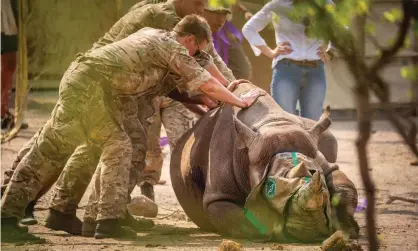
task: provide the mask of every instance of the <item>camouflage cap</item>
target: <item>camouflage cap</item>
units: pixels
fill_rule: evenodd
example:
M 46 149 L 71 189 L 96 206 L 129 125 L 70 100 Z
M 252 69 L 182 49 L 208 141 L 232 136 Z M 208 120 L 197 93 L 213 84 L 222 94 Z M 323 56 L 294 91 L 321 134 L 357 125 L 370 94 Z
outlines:
M 220 2 L 222 3 L 215 4 L 217 5 L 209 3 L 204 9 L 212 12 L 216 12 L 220 14 L 230 14 L 232 13 L 228 5 L 224 3 Z

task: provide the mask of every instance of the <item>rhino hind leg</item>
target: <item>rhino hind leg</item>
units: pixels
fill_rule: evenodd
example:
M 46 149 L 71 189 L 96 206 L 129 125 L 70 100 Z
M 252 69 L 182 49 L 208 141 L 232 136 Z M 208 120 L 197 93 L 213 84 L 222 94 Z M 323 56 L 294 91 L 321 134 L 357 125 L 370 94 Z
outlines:
M 335 163 L 337 160 L 338 147 L 338 143 L 335 137 L 331 132 L 329 129 L 325 131 L 320 135 L 318 145 L 319 143 L 318 148 L 328 162 Z
M 323 154 L 325 158 L 328 162 L 335 163 L 337 159 L 338 147 L 338 143 L 335 137 L 332 133 L 330 129 L 328 129 L 319 135 L 318 146 L 319 151 Z M 307 130 L 313 127 L 316 123 L 316 121 L 310 119 L 304 118 L 299 118 L 301 119 L 303 124 L 303 128 Z

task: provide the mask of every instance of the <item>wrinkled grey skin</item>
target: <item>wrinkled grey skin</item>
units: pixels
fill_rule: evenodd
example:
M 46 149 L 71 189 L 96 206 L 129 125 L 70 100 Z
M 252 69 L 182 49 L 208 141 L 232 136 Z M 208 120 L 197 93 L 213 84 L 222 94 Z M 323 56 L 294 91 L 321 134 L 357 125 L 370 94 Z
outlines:
M 332 210 L 334 218 L 332 220 L 334 228 L 341 228 L 356 238 L 358 234 L 358 226 L 353 217 L 354 210 L 357 204 L 357 192 L 353 184 L 338 168 L 335 164 L 337 157 L 337 140 L 327 128 L 331 121 L 326 117 L 317 123 L 311 120 L 295 116 L 282 110 L 269 95 L 260 97 L 249 109 L 232 108 L 229 104 L 211 111 L 200 119 L 195 126 L 180 139 L 172 153 L 170 171 L 173 187 L 178 200 L 185 212 L 192 221 L 202 229 L 240 238 L 257 238 L 261 236 L 244 216 L 244 205 L 250 192 L 261 180 L 267 166 L 285 178 L 290 167 L 280 167 L 274 154 L 278 152 L 298 152 L 317 160 L 323 171 L 331 198 L 338 192 L 340 196 L 340 203 Z M 255 87 L 249 84 L 241 84 L 234 92 L 237 96 Z

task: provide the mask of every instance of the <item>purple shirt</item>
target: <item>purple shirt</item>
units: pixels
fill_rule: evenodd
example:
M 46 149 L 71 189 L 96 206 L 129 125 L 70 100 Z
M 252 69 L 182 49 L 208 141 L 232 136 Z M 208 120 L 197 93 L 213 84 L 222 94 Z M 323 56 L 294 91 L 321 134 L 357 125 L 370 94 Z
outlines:
M 220 31 L 212 33 L 214 44 L 214 46 L 217 52 L 221 57 L 226 64 L 228 64 L 228 52 L 229 46 L 237 46 L 237 44 L 231 44 L 226 35 L 226 31 L 230 32 L 238 38 L 239 42 L 238 44 L 242 43 L 243 36 L 241 32 L 230 22 L 226 21 L 225 25 L 222 27 Z

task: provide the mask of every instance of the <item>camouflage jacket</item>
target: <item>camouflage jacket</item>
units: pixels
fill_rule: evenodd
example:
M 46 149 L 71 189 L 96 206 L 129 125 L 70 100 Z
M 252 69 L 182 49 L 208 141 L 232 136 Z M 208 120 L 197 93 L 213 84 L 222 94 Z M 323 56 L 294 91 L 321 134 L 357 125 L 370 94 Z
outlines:
M 132 34 L 145 27 L 149 27 L 171 31 L 181 19 L 181 18 L 177 16 L 173 2 L 170 0 L 164 3 L 154 4 L 147 4 L 155 2 L 152 0 L 144 0 L 133 6 L 129 12 L 125 15 L 101 38 L 94 44 L 92 49 L 96 49 L 108 44 L 118 41 Z M 220 71 L 229 82 L 235 80 L 231 70 L 228 68 L 222 59 L 217 53 L 212 42 L 203 50 L 206 52 L 212 57 L 215 64 Z
M 174 32 L 150 28 L 144 28 L 121 40 L 90 51 L 84 54 L 80 59 L 80 61 L 98 71 L 102 77 L 106 79 L 112 92 L 117 95 L 147 95 L 152 93 L 156 95 L 165 95 L 176 87 L 181 91 L 194 91 L 211 78 L 211 75 L 199 65 L 197 61 L 189 55 L 186 48 L 176 41 Z M 182 81 L 174 81 L 172 87 L 163 79 L 172 73 L 184 80 Z

